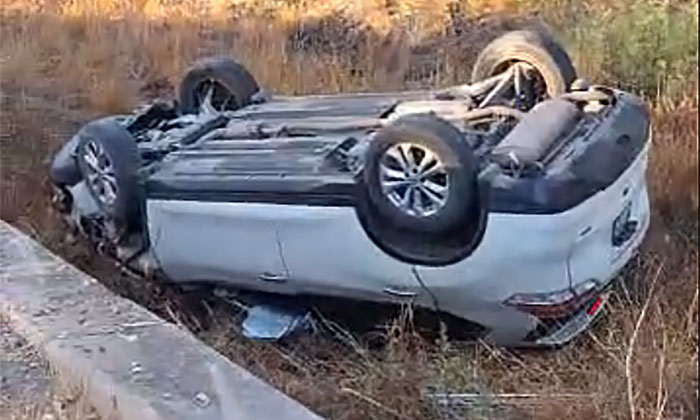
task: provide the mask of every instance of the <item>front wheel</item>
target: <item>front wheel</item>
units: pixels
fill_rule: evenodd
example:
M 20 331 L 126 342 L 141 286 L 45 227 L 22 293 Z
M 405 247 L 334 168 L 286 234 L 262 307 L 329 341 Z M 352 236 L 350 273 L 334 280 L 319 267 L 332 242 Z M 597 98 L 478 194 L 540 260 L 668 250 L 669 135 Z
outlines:
M 236 110 L 249 104 L 253 96 L 259 89 L 257 82 L 247 69 L 239 63 L 229 58 L 221 57 L 209 57 L 198 61 L 190 68 L 180 84 L 179 93 L 180 106 L 184 113 L 211 113 Z
M 502 96 L 513 105 L 521 109 L 529 109 L 536 104 L 548 98 L 554 98 L 568 91 L 576 78 L 576 72 L 570 58 L 563 47 L 552 37 L 539 31 L 527 30 L 509 32 L 489 43 L 479 55 L 472 71 L 472 82 L 477 82 L 501 74 L 506 74 L 510 79 L 510 86 Z

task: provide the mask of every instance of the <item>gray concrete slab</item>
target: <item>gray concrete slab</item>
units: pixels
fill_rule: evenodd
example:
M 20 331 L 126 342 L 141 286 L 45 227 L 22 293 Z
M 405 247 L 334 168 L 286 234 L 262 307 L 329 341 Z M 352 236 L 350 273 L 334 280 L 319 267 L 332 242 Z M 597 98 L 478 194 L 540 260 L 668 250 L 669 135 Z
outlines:
M 115 295 L 96 280 L 61 259 L 7 223 L 0 220 L 0 313 L 7 318 L 15 330 L 43 352 L 46 358 L 65 380 L 83 386 L 90 402 L 103 418 L 158 420 L 165 419 L 314 420 L 321 419 L 305 407 L 242 368 L 234 364 L 198 340 L 190 333 L 166 322 L 137 304 Z

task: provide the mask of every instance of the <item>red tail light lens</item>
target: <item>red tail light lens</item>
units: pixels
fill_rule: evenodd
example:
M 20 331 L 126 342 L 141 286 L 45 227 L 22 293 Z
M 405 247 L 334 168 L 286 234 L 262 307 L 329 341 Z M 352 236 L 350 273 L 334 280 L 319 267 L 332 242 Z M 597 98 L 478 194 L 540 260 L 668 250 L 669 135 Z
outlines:
M 599 312 L 602 307 L 603 303 L 603 298 L 601 297 L 597 297 L 591 304 L 588 309 L 588 314 L 592 316 L 594 316 Z
M 598 288 L 598 283 L 594 280 L 588 280 L 569 288 L 546 293 L 521 293 L 515 294 L 510 297 L 504 302 L 506 305 L 513 306 L 522 311 L 543 319 L 560 318 L 569 315 L 596 295 Z

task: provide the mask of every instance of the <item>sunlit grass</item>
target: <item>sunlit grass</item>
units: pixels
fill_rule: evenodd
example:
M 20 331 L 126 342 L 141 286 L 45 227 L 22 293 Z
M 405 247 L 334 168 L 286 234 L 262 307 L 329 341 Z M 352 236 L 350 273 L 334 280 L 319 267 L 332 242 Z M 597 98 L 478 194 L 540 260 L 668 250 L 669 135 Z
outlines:
M 579 393 L 584 397 L 576 401 L 541 398 L 523 412 L 535 418 L 605 419 L 652 418 L 693 417 L 697 386 L 698 57 L 697 1 L 624 0 L 620 2 L 557 0 L 364 1 L 348 2 L 250 0 L 182 1 L 177 2 L 96 0 L 42 2 L 3 0 L 0 34 L 0 125 L 1 217 L 37 233 L 83 267 L 95 269 L 89 254 L 58 246 L 61 231 L 50 211 L 44 185 L 46 160 L 80 122 L 100 115 L 127 111 L 145 98 L 171 97 L 181 74 L 198 56 L 228 54 L 243 62 L 266 89 L 293 94 L 428 87 L 468 81 L 471 62 L 480 48 L 502 30 L 537 23 L 536 11 L 566 44 L 581 74 L 596 82 L 613 84 L 644 95 L 653 111 L 655 134 L 649 175 L 654 211 L 652 232 L 636 269 L 624 276 L 625 284 L 613 300 L 608 317 L 585 339 L 557 352 L 513 353 L 478 345 L 434 345 L 417 338 L 404 321 L 393 326 L 390 345 L 365 357 L 326 341 L 296 348 L 302 353 L 293 359 L 277 347 L 240 341 L 229 321 L 200 335 L 229 357 L 255 370 L 279 387 L 332 418 L 434 417 L 436 412 L 420 398 L 426 385 L 440 385 L 456 392 L 469 392 L 476 376 L 493 391 L 542 394 Z M 625 364 L 633 332 L 647 303 L 629 365 Z M 632 383 L 632 405 L 627 391 Z

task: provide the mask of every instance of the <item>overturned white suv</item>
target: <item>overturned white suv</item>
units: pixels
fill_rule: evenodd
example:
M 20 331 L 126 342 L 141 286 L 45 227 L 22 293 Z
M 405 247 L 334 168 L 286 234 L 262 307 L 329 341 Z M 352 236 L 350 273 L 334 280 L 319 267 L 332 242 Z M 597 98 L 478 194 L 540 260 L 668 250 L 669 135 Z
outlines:
M 269 97 L 245 68 L 230 59 L 210 58 L 195 64 L 181 83 L 178 102 L 156 102 L 130 115 L 110 117 L 87 124 L 55 155 L 50 171 L 60 207 L 103 250 L 137 270 L 160 269 L 169 280 L 182 283 L 205 282 L 286 295 L 321 295 L 380 302 L 407 302 L 466 319 L 482 326 L 488 338 L 505 345 L 554 345 L 566 343 L 586 328 L 601 310 L 611 281 L 637 249 L 649 225 L 649 204 L 645 179 L 650 137 L 649 113 L 637 96 L 578 80 L 568 55 L 552 38 L 539 32 L 515 31 L 496 39 L 483 50 L 474 66 L 472 83 L 440 90 L 288 97 Z

